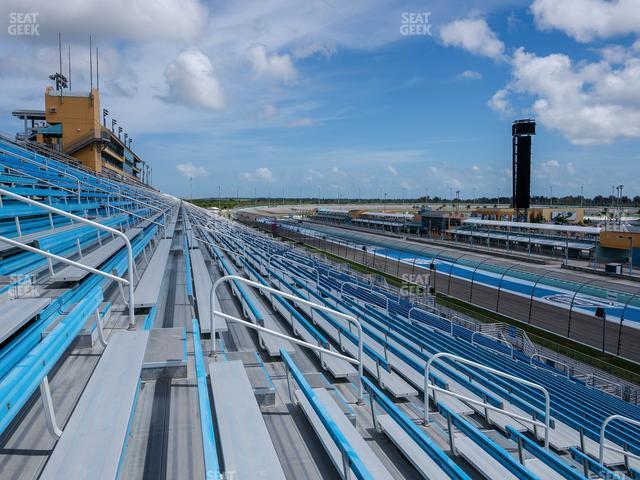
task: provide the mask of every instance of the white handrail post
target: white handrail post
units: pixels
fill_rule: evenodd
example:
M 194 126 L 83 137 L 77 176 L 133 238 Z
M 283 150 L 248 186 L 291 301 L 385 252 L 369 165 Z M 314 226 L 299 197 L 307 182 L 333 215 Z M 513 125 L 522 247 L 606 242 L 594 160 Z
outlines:
M 48 378 L 45 374 L 39 386 L 42 401 L 45 414 L 45 418 L 48 431 L 54 439 L 60 438 L 63 432 L 62 431 L 57 424 L 55 413 L 53 406 L 48 379 Z
M 226 315 L 222 315 L 214 309 L 214 298 L 217 288 L 224 282 L 237 281 L 291 300 L 295 302 L 310 306 L 318 310 L 338 316 L 356 325 L 359 334 L 358 345 L 358 368 L 359 372 L 358 379 L 358 404 L 363 404 L 363 364 L 362 360 L 363 352 L 363 332 L 361 323 L 356 318 L 341 312 L 282 291 L 235 275 L 227 275 L 217 279 L 213 284 L 210 291 L 210 305 L 211 313 L 210 324 L 211 336 L 213 340 L 213 344 L 215 347 L 215 336 L 216 314 L 224 318 L 228 318 Z
M 549 449 L 550 415 L 550 396 L 548 390 L 544 387 L 540 385 L 506 373 L 501 371 L 447 352 L 440 352 L 432 355 L 427 361 L 424 372 L 424 404 L 423 421 L 424 425 L 428 425 L 430 421 L 430 416 L 428 407 L 429 397 L 429 390 L 433 390 L 435 399 L 435 391 L 457 398 L 470 403 L 481 405 L 490 410 L 497 410 L 508 416 L 528 422 L 534 425 L 542 425 L 534 420 L 528 419 L 503 409 L 498 408 L 483 402 L 478 402 L 472 399 L 438 387 L 429 383 L 429 374 L 433 361 L 440 358 L 448 358 L 457 362 L 469 365 L 492 374 L 503 377 L 541 391 L 544 395 L 545 399 L 545 423 L 544 421 L 545 434 L 544 445 L 545 449 Z
M 599 455 L 598 454 L 599 463 L 602 464 L 604 459 L 605 439 L 605 432 L 608 425 L 611 421 L 616 420 L 622 421 L 640 427 L 640 421 L 632 419 L 628 417 L 621 415 L 615 415 L 610 416 L 605 419 L 601 427 L 600 432 Z M 632 456 L 635 458 L 640 458 L 639 456 L 631 454 L 622 450 L 607 446 L 606 448 L 615 452 L 620 453 L 626 456 Z
M 101 229 L 116 235 L 122 238 L 127 248 L 128 260 L 128 272 L 129 302 L 129 329 L 135 328 L 134 303 L 134 277 L 133 252 L 131 244 L 126 235 L 118 230 L 87 219 L 79 216 L 56 208 L 0 188 L 0 195 L 5 195 L 16 200 L 23 202 L 66 217 L 91 226 L 95 228 Z M 81 263 L 74 266 L 81 266 Z

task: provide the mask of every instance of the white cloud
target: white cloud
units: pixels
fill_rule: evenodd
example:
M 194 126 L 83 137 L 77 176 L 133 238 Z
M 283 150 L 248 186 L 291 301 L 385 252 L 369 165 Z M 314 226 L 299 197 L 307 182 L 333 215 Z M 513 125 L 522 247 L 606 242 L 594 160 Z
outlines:
M 466 70 L 456 76 L 458 79 L 467 80 L 478 80 L 482 79 L 482 74 L 479 72 L 472 70 Z
M 195 178 L 205 176 L 207 176 L 209 173 L 205 167 L 195 165 L 191 162 L 186 162 L 188 163 L 177 164 L 176 169 L 184 176 L 188 178 Z
M 439 33 L 440 39 L 445 46 L 453 46 L 462 48 L 476 55 L 485 56 L 496 60 L 503 59 L 505 47 L 483 18 L 468 18 L 456 20 L 441 27 Z
M 308 183 L 313 182 L 315 182 L 324 178 L 324 174 L 312 168 L 309 168 L 303 178 L 304 181 Z
M 397 176 L 398 174 L 398 173 L 397 169 L 393 166 L 389 165 L 384 168 L 387 172 L 393 176 Z
M 474 172 L 478 172 L 480 171 L 480 167 L 477 165 L 473 165 L 471 168 L 472 171 Z
M 265 45 L 256 43 L 250 46 L 247 51 L 247 57 L 256 75 L 261 76 L 266 76 L 281 79 L 286 83 L 290 83 L 296 80 L 297 76 L 297 72 L 289 54 L 284 54 L 280 55 L 275 53 L 269 54 L 268 53 Z
M 160 98 L 168 102 L 182 103 L 191 106 L 215 110 L 222 110 L 225 105 L 225 96 L 222 88 L 214 73 L 213 65 L 208 57 L 200 51 L 195 49 L 191 49 L 181 52 L 176 59 L 165 68 L 165 77 L 169 87 L 169 94 Z
M 438 183 L 441 187 L 445 187 L 453 189 L 461 189 L 463 185 L 462 181 L 457 176 L 459 170 L 447 167 L 431 166 L 428 169 L 428 178 L 432 181 Z
M 244 172 L 240 174 L 240 178 L 247 181 L 259 181 L 272 182 L 276 180 L 276 179 L 272 172 L 269 168 L 265 167 L 261 167 L 251 172 Z
M 575 175 L 576 173 L 576 169 L 574 164 L 572 163 L 574 162 L 568 162 L 566 166 L 566 170 L 569 175 Z
M 494 110 L 499 113 L 503 115 L 510 115 L 512 112 L 512 107 L 508 99 L 509 91 L 506 89 L 501 89 L 496 92 L 488 102 L 488 105 Z
M 508 103 L 508 92 L 524 93 L 533 97 L 533 103 L 530 109 L 539 121 L 549 127 L 560 131 L 574 144 L 596 144 L 609 143 L 618 138 L 640 138 L 640 88 L 640 58 L 635 51 L 628 50 L 621 59 L 619 51 L 617 60 L 622 63 L 615 64 L 605 58 L 592 63 L 584 62 L 576 64 L 565 54 L 552 54 L 540 57 L 521 48 L 516 51 L 512 60 L 512 82 L 497 93 L 489 104 L 496 110 L 503 111 Z
M 0 18 L 7 19 L 10 12 L 39 12 L 40 33 L 44 38 L 57 37 L 57 32 L 62 32 L 63 38 L 73 37 L 87 41 L 89 35 L 99 38 L 118 40 L 146 41 L 151 40 L 188 40 L 197 38 L 204 30 L 208 21 L 209 13 L 207 8 L 197 0 L 111 0 L 107 2 L 100 0 L 65 0 L 63 9 L 59 3 L 42 0 L 3 0 L 0 4 Z
M 261 117 L 267 120 L 274 118 L 278 113 L 278 109 L 272 104 L 266 104 L 263 108 Z
M 530 7 L 537 26 L 542 29 L 558 29 L 580 42 L 588 42 L 596 38 L 607 38 L 620 35 L 640 33 L 640 6 L 637 0 L 616 0 L 612 1 L 596 0 L 535 0 Z
M 292 120 L 286 125 L 291 128 L 297 128 L 304 127 L 315 126 L 319 125 L 319 122 L 309 117 L 303 117 Z
M 541 165 L 544 169 L 556 169 L 560 167 L 560 165 L 558 161 L 556 160 L 547 160 L 549 161 L 542 162 Z

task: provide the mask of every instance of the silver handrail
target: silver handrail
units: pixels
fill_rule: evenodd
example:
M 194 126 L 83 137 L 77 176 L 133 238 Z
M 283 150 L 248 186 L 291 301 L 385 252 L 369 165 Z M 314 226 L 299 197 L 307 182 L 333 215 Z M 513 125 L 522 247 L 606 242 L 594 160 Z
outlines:
M 452 320 L 442 316 L 440 314 L 436 313 L 434 314 L 440 319 L 449 322 L 450 326 L 450 336 L 454 336 L 453 328 L 453 324 Z M 414 309 L 423 311 L 427 311 L 422 308 L 416 306 L 412 306 L 414 307 L 411 307 L 407 316 L 407 317 L 410 323 L 411 321 L 411 313 L 412 313 Z
M 320 284 L 320 275 L 319 271 L 315 268 L 304 264 L 298 261 L 288 258 L 281 254 L 273 254 L 269 256 L 268 263 L 269 267 L 274 267 L 271 265 L 271 261 L 274 257 L 278 257 L 292 263 L 303 267 L 309 271 L 313 270 L 316 274 L 316 282 L 319 288 Z
M 348 362 L 352 364 L 359 364 L 358 360 L 349 356 L 344 355 L 332 350 L 326 349 L 318 345 L 312 344 L 288 335 L 261 326 L 238 318 L 225 313 L 218 310 L 214 310 L 213 313 L 227 320 L 234 321 L 253 329 L 279 338 L 284 339 L 296 344 L 330 355 Z
M 36 248 L 3 236 L 0 236 L 0 241 L 14 246 L 21 249 L 34 253 L 39 254 L 47 258 L 61 262 L 84 270 L 96 274 L 103 276 L 111 280 L 128 285 L 129 281 L 125 279 L 77 262 L 55 254 L 53 254 L 47 251 Z
M 363 364 L 362 360 L 363 352 L 363 333 L 362 326 L 356 318 L 325 306 L 310 301 L 302 298 L 242 277 L 234 275 L 229 275 L 218 278 L 211 287 L 210 294 L 211 326 L 211 338 L 215 340 L 215 317 L 214 296 L 217 289 L 223 282 L 237 281 L 251 286 L 255 288 L 269 292 L 301 304 L 306 305 L 318 310 L 335 315 L 348 321 L 354 324 L 358 330 L 358 368 L 359 372 L 358 377 L 358 404 L 363 403 L 363 385 L 362 381 L 363 373 Z
M 345 284 L 349 285 L 353 285 L 359 288 L 361 287 L 366 289 L 365 287 L 353 282 L 347 281 L 342 281 L 340 292 L 341 298 L 344 294 L 343 292 Z M 389 300 L 388 296 L 384 295 L 379 292 L 374 291 L 369 289 L 369 293 L 374 293 L 383 297 L 386 301 L 386 305 L 387 315 L 390 315 L 389 306 Z
M 75 179 L 78 185 L 78 202 L 81 203 L 81 184 L 86 185 L 92 188 L 106 193 L 110 196 L 113 194 L 109 191 L 97 185 L 86 182 L 82 180 L 78 177 L 69 173 L 33 159 L 16 154 L 0 147 L 0 151 L 8 155 L 15 157 L 20 161 L 24 161 L 45 169 L 50 169 L 69 177 Z M 127 194 L 123 194 L 119 186 L 116 184 L 118 188 L 118 196 L 132 200 L 140 204 L 158 211 L 163 215 L 163 221 L 166 225 L 165 211 L 156 206 L 151 205 Z M 107 202 L 109 205 L 109 198 L 107 198 Z M 97 179 L 99 177 L 93 177 Z
M 127 236 L 118 230 L 53 207 L 33 200 L 0 188 L 0 195 L 4 195 L 27 204 L 41 208 L 50 212 L 55 213 L 88 225 L 98 229 L 106 231 L 123 239 L 127 248 L 128 260 L 128 278 L 129 300 L 129 329 L 135 328 L 134 304 L 134 260 L 132 246 Z
M 600 463 L 602 464 L 604 459 L 604 448 L 622 454 L 626 457 L 631 457 L 640 460 L 640 456 L 636 455 L 624 450 L 607 445 L 605 445 L 605 431 L 610 422 L 616 420 L 628 423 L 640 427 L 640 421 L 621 415 L 611 415 L 605 419 L 601 427 L 600 431 L 599 454 L 598 458 Z
M 465 402 L 481 406 L 486 409 L 500 412 L 513 418 L 532 425 L 541 427 L 545 429 L 545 434 L 544 445 L 545 449 L 549 449 L 550 413 L 550 396 L 548 390 L 544 387 L 540 385 L 503 372 L 484 365 L 447 352 L 440 352 L 432 355 L 426 363 L 424 374 L 424 401 L 423 424 L 428 425 L 430 421 L 429 404 L 429 390 L 433 390 L 434 394 L 434 404 L 436 404 L 435 392 L 439 392 L 457 398 Z M 429 374 L 433 361 L 440 358 L 447 358 L 508 379 L 538 390 L 544 394 L 545 400 L 545 422 L 543 423 L 494 406 L 450 391 L 439 387 L 429 382 Z
M 510 349 L 510 355 L 512 359 L 514 356 L 514 346 L 509 342 L 505 340 L 495 337 L 488 335 L 484 332 L 480 331 L 474 331 L 471 336 L 471 345 L 475 347 L 475 334 L 479 334 L 496 341 L 507 345 Z M 500 353 L 502 352 L 500 352 L 496 350 L 496 352 Z
M 76 176 L 64 171 L 39 162 L 34 159 L 31 159 L 17 154 L 0 147 L 0 150 L 3 154 L 15 157 L 20 161 L 24 161 L 28 163 L 34 164 L 39 167 L 52 170 L 62 174 L 63 175 L 75 179 L 78 185 L 77 189 L 78 189 L 77 195 L 79 204 L 81 201 L 81 194 L 80 179 Z
M 542 360 L 547 359 L 545 360 L 550 360 L 555 363 L 553 364 L 559 365 L 557 364 L 564 366 L 567 377 L 569 378 L 571 374 L 571 370 L 568 364 L 552 358 L 539 353 L 534 353 L 536 354 L 531 355 L 529 364 L 533 367 L 538 368 L 534 365 L 533 364 L 533 360 L 536 359 Z

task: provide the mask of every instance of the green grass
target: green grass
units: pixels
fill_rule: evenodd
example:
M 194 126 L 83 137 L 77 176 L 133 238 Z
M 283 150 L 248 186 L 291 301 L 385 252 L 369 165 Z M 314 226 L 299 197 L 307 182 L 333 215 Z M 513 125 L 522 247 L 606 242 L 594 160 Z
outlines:
M 524 330 L 534 342 L 562 354 L 606 371 L 626 380 L 640 384 L 640 365 L 617 356 L 602 352 L 594 348 L 571 340 L 567 338 L 535 327 L 531 325 L 466 302 L 438 293 L 437 296 L 439 304 L 458 310 L 480 321 L 492 323 L 497 322 L 508 323 Z

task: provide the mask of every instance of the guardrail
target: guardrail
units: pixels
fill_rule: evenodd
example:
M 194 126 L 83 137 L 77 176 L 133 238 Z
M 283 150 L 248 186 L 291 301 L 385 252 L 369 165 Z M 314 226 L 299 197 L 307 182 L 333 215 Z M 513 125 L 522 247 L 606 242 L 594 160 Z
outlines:
M 253 328 L 310 348 L 329 354 L 358 365 L 359 372 L 358 377 L 358 403 L 363 403 L 363 386 L 362 382 L 363 374 L 363 365 L 362 361 L 363 351 L 363 338 L 362 327 L 359 321 L 353 317 L 338 311 L 282 291 L 236 275 L 226 275 L 216 280 L 213 284 L 210 291 L 211 323 L 210 331 L 212 340 L 215 346 L 215 317 L 219 316 L 228 320 L 236 321 L 240 320 L 216 310 L 215 311 L 214 300 L 214 296 L 217 289 L 222 283 L 233 281 L 244 283 L 260 290 L 266 291 L 301 304 L 307 305 L 315 309 L 338 316 L 354 324 L 358 330 L 358 356 L 357 360 L 308 343 L 272 330 L 241 320 L 242 323 Z
M 424 405 L 423 422 L 426 426 L 430 423 L 429 402 L 429 390 L 433 390 L 434 394 L 434 404 L 437 404 L 435 393 L 438 392 L 457 398 L 465 402 L 477 405 L 489 410 L 498 411 L 517 420 L 533 425 L 535 430 L 536 427 L 541 427 L 545 429 L 545 434 L 544 443 L 545 449 L 549 449 L 549 433 L 551 426 L 550 421 L 550 398 L 548 390 L 544 387 L 540 385 L 506 373 L 501 371 L 447 352 L 439 352 L 431 356 L 427 362 L 424 371 Z M 508 379 L 538 390 L 544 394 L 545 400 L 544 424 L 538 421 L 494 406 L 447 390 L 434 385 L 429 382 L 429 375 L 432 363 L 436 360 L 442 358 L 447 358 Z M 534 413 L 537 409 L 533 407 Z
M 353 282 L 340 280 L 339 279 L 337 280 L 341 282 L 340 292 L 341 298 L 344 294 L 344 287 L 345 285 L 349 285 L 357 287 L 357 289 L 362 288 L 360 287 L 364 288 L 365 287 Z M 383 293 L 373 291 L 371 288 L 369 291 L 370 295 L 374 293 L 381 296 L 386 300 L 386 307 L 387 315 L 391 314 L 390 313 L 389 308 L 389 300 L 388 296 L 381 294 Z
M 530 361 L 529 363 L 531 367 L 537 368 L 533 363 L 534 359 L 538 359 L 546 364 L 543 360 L 548 360 L 554 363 L 553 367 L 556 368 L 556 365 L 561 365 L 564 367 L 567 378 L 571 377 L 571 370 L 568 364 L 555 359 L 551 358 L 539 353 L 535 353 L 530 357 Z
M 316 284 L 320 287 L 320 271 L 315 268 L 298 261 L 288 258 L 281 254 L 271 254 L 268 259 L 268 264 L 272 269 L 271 260 L 276 257 L 277 257 L 294 264 L 302 267 L 310 271 L 314 271 L 316 274 Z
M 508 346 L 510 350 L 510 357 L 514 359 L 514 345 L 509 342 L 500 338 L 489 335 L 481 331 L 474 331 L 471 336 L 471 345 L 475 347 L 475 334 L 479 334 L 494 341 L 504 344 Z M 495 350 L 496 352 L 501 353 L 499 350 Z
M 600 430 L 599 453 L 598 459 L 600 464 L 602 464 L 604 459 L 604 452 L 605 448 L 611 451 L 622 454 L 625 458 L 625 463 L 628 463 L 628 457 L 640 460 L 640 456 L 625 450 L 608 445 L 605 445 L 605 435 L 607 426 L 613 421 L 617 420 L 618 421 L 623 422 L 640 427 L 640 421 L 621 415 L 611 415 L 604 420 Z
M 78 191 L 77 194 L 78 202 L 81 203 L 81 194 L 80 179 L 76 176 L 64 171 L 48 165 L 44 165 L 41 163 L 23 156 L 17 154 L 0 147 L 0 152 L 5 155 L 16 157 L 18 160 L 33 164 L 37 166 L 46 170 L 50 169 L 67 177 L 72 178 L 77 182 L 77 187 Z
M 47 211 L 61 215 L 81 223 L 89 225 L 100 230 L 103 230 L 122 238 L 127 248 L 128 260 L 128 280 L 126 284 L 129 290 L 128 306 L 129 308 L 129 329 L 135 328 L 134 304 L 134 261 L 132 247 L 130 242 L 126 235 L 118 230 L 105 226 L 101 224 L 33 200 L 0 188 L 0 195 L 4 195 L 24 203 L 41 208 Z M 68 263 L 72 265 L 106 277 L 116 281 L 122 284 L 124 279 L 83 265 L 69 260 L 63 259 Z M 14 241 L 3 237 L 2 241 L 16 244 L 22 248 L 33 251 L 57 260 L 62 261 L 63 257 L 58 256 Z

